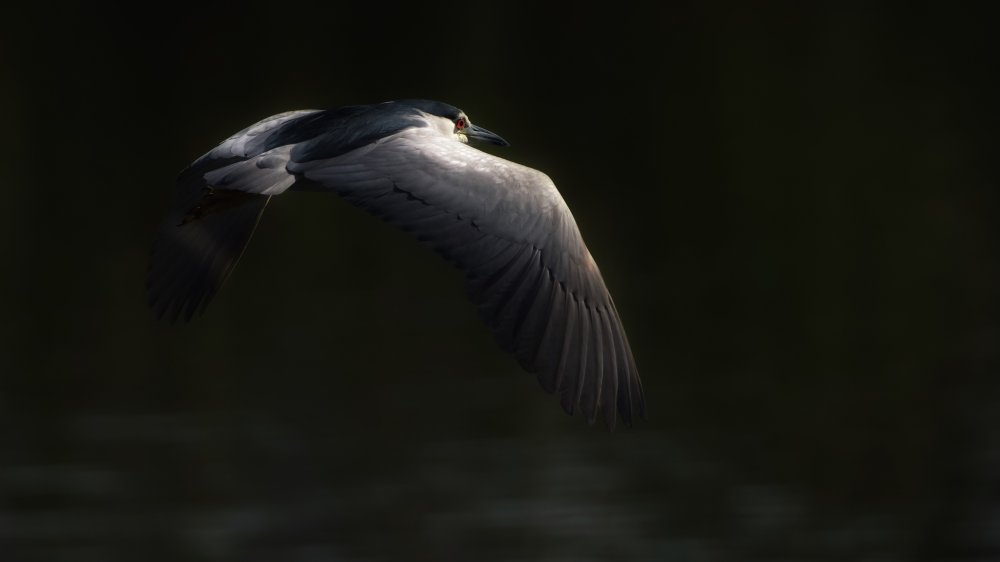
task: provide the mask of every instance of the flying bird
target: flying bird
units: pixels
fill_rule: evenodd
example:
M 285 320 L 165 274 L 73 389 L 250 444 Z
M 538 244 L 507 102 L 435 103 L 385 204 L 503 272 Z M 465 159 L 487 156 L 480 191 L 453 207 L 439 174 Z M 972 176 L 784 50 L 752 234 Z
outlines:
M 464 111 L 447 104 L 429 100 L 403 100 L 325 110 L 292 111 L 266 118 L 233 135 L 195 161 L 178 176 L 174 205 L 162 223 L 153 247 L 147 281 L 149 303 L 158 318 L 187 319 L 202 312 L 234 268 L 247 245 L 270 198 L 288 191 L 332 191 L 355 205 L 413 234 L 465 273 L 467 293 L 503 349 L 513 354 L 525 370 L 536 374 L 545 391 L 557 394 L 566 413 L 580 412 L 592 424 L 600 414 L 612 429 L 618 416 L 627 425 L 644 414 L 643 391 L 625 330 L 609 291 L 567 205 L 547 174 L 470 147 L 470 140 L 508 146 L 503 138 L 472 123 Z

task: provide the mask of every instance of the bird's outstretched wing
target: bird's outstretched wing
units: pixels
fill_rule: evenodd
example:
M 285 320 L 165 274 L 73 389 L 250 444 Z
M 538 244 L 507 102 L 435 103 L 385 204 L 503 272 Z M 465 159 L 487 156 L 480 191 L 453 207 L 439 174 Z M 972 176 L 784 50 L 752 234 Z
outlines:
M 525 369 L 536 373 L 545 390 L 558 393 L 566 412 L 580 411 L 592 423 L 600 412 L 612 427 L 618 413 L 626 424 L 645 413 L 642 390 L 632 353 L 618 313 L 597 266 L 584 243 L 571 212 L 549 178 L 540 172 L 488 154 L 424 128 L 410 128 L 367 146 L 330 158 L 297 162 L 294 147 L 288 154 L 287 172 L 335 191 L 351 202 L 417 236 L 466 273 L 468 294 L 504 349 L 514 354 Z
M 173 207 L 161 224 L 152 251 L 147 280 L 149 302 L 156 316 L 174 319 L 180 316 L 190 319 L 197 311 L 202 310 L 222 285 L 243 252 L 270 197 L 245 190 L 220 189 L 206 182 L 206 175 L 259 154 L 289 124 L 320 112 L 305 110 L 272 116 L 237 133 L 200 158 L 178 176 Z M 288 180 L 282 164 L 281 180 Z M 264 176 L 266 169 L 253 178 Z
M 546 391 L 559 393 L 563 408 L 571 414 L 578 410 L 592 423 L 600 413 L 611 427 L 619 415 L 626 424 L 645 414 L 642 388 L 629 344 L 615 305 L 567 207 L 551 180 L 541 172 L 487 154 L 423 127 L 409 127 L 405 121 L 394 121 L 377 135 L 357 138 L 341 133 L 352 128 L 330 126 L 333 120 L 366 119 L 364 108 L 347 108 L 334 112 L 296 111 L 268 118 L 231 137 L 181 173 L 174 209 L 163 223 L 153 253 L 148 283 L 150 300 L 157 315 L 190 316 L 205 306 L 237 262 L 269 197 L 293 188 L 328 190 L 415 235 L 466 273 L 468 294 L 504 349 L 514 354 L 524 368 L 536 373 Z

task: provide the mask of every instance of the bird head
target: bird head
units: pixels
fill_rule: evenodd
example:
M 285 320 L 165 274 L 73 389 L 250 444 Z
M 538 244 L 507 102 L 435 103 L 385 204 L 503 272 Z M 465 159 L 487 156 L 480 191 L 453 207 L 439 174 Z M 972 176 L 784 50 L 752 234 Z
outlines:
M 509 146 L 508 142 L 498 135 L 482 127 L 473 124 L 464 111 L 445 103 L 428 100 L 403 100 L 396 103 L 416 108 L 429 117 L 430 124 L 445 134 L 452 134 L 459 142 L 467 143 L 471 140 L 488 142 L 500 146 Z

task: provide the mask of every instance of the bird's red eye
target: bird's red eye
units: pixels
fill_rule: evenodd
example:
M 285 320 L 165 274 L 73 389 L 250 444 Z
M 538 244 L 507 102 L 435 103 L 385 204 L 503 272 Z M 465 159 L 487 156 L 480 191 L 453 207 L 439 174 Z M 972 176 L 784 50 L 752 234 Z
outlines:
M 457 129 L 462 129 L 466 128 L 467 124 L 465 118 L 460 118 L 456 120 L 455 124 Z

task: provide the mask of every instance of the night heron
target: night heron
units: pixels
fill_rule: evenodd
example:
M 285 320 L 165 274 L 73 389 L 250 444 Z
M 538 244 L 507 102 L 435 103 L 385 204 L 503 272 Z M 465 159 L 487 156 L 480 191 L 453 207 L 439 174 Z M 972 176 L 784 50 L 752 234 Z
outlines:
M 147 284 L 150 304 L 158 317 L 187 318 L 202 311 L 227 278 L 243 252 L 270 197 L 289 191 L 333 191 L 348 201 L 412 233 L 464 272 L 468 293 L 503 349 L 513 354 L 527 371 L 536 373 L 545 391 L 559 394 L 563 408 L 570 414 L 579 409 L 591 424 L 600 413 L 612 428 L 618 413 L 626 424 L 644 413 L 642 389 L 625 331 L 611 296 L 565 202 L 550 179 L 541 172 L 474 149 L 467 144 L 472 139 L 507 146 L 501 137 L 472 123 L 464 112 L 443 102 L 406 100 L 328 110 L 300 110 L 269 117 L 233 135 L 179 174 L 174 206 L 163 222 L 153 249 Z

